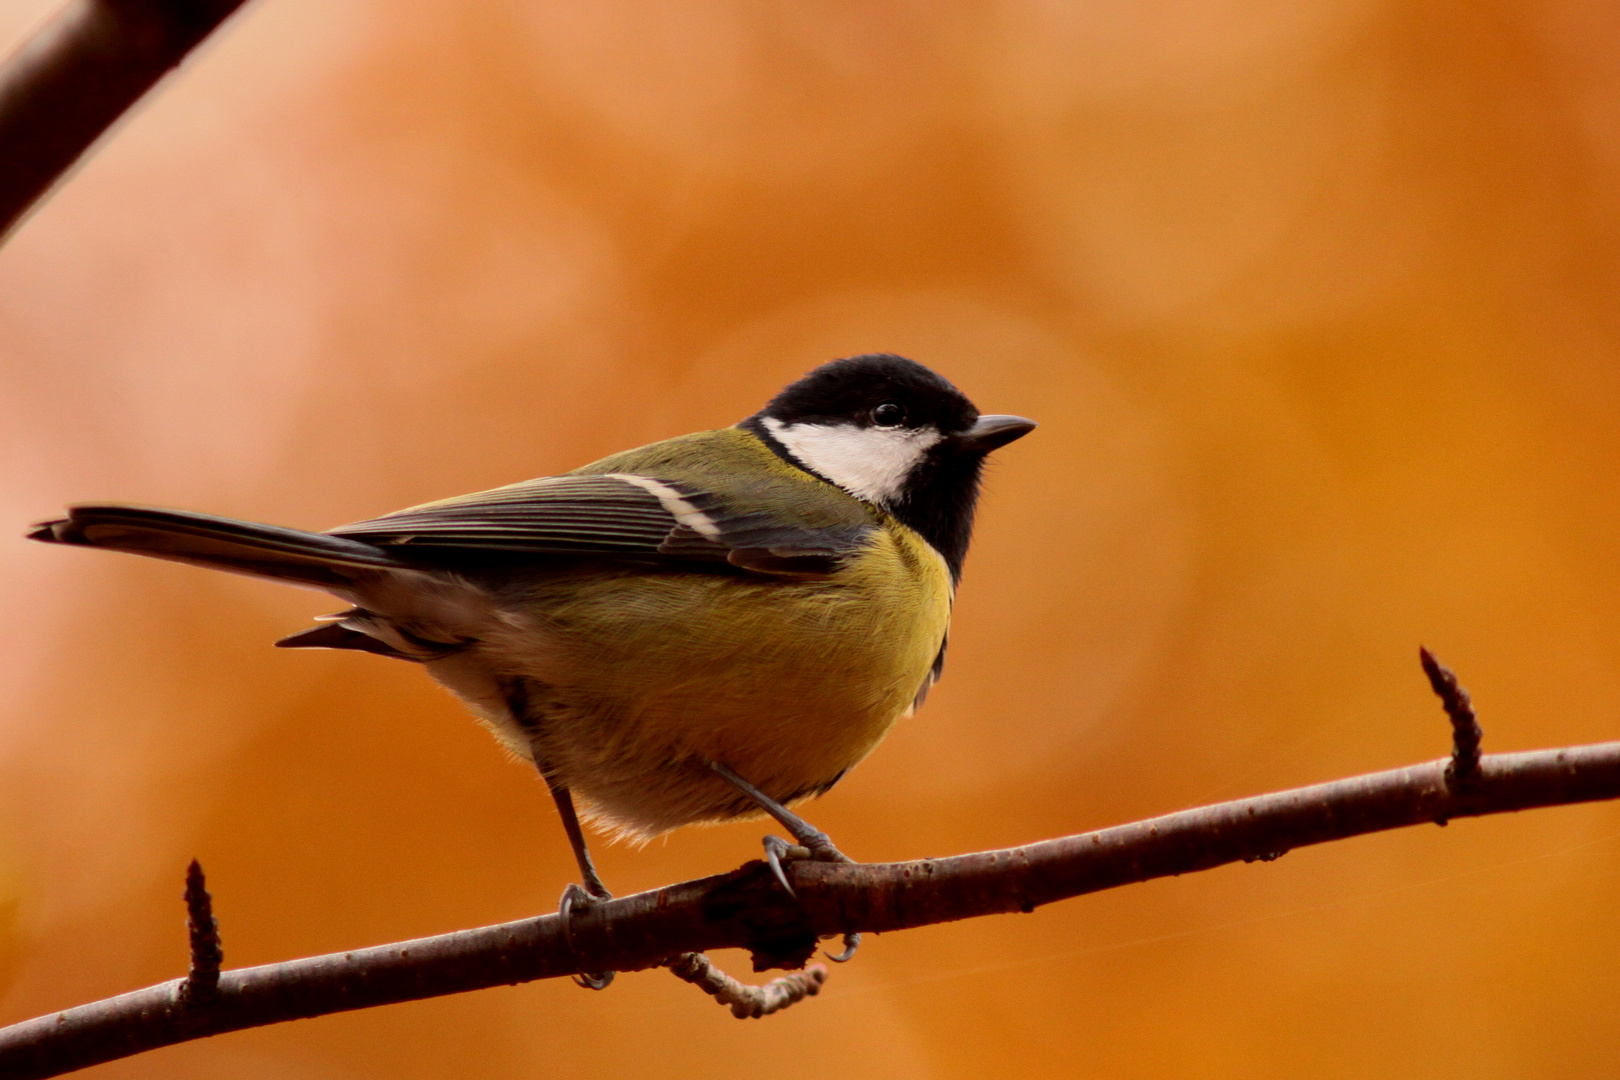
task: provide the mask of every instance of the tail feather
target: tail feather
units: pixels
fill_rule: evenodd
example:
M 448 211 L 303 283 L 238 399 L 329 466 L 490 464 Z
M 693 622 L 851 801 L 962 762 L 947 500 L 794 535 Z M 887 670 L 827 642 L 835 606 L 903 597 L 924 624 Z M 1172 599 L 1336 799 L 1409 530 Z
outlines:
M 346 586 L 364 571 L 408 568 L 414 566 L 373 545 L 334 536 L 183 511 L 114 504 L 71 506 L 68 517 L 42 523 L 27 534 L 31 540 L 119 551 L 322 588 Z

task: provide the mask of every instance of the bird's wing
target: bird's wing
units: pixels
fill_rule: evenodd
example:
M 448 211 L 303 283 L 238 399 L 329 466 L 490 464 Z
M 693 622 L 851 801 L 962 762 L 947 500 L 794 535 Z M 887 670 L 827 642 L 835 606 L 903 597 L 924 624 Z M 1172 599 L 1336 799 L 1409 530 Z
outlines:
M 726 564 L 762 574 L 818 578 L 832 573 L 864 545 L 873 524 L 815 528 L 784 521 L 765 511 L 739 509 L 695 484 L 622 473 L 548 477 L 428 504 L 330 530 L 333 536 L 366 542 L 411 558 L 433 559 L 492 552 L 528 555 L 619 558 L 690 564 Z

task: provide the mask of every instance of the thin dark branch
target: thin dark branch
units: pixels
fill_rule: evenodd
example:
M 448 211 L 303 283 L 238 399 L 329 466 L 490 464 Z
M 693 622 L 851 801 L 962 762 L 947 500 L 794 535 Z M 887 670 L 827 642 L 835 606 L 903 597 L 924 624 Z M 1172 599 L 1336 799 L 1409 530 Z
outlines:
M 1453 786 L 1460 792 L 1472 786 L 1479 776 L 1483 732 L 1477 718 L 1469 695 L 1452 671 L 1439 662 L 1427 648 L 1420 648 L 1420 661 L 1434 691 L 1439 697 L 1453 727 L 1453 753 L 1448 776 Z
M 578 957 L 562 937 L 557 914 L 412 941 L 222 973 L 217 997 L 207 1009 L 186 1009 L 177 980 L 0 1029 L 0 1075 L 13 1080 L 47 1077 L 170 1044 L 258 1025 L 588 971 L 631 971 L 663 965 L 677 954 L 737 946 L 754 950 L 756 969 L 803 964 L 819 937 L 855 931 L 890 931 L 984 915 L 1031 911 L 1043 904 L 1140 881 L 1276 856 L 1291 849 L 1422 823 L 1620 797 L 1620 742 L 1483 758 L 1477 782 L 1464 794 L 1448 784 L 1449 759 L 1175 813 L 1154 819 L 1006 850 L 895 864 L 789 863 L 798 903 L 787 897 L 763 864 L 601 903 L 573 915 L 572 934 Z
M 193 859 L 188 868 L 184 897 L 188 913 L 187 923 L 190 951 L 190 968 L 182 992 L 188 1004 L 199 1007 L 209 1003 L 216 997 L 223 959 L 222 944 L 217 921 L 212 910 L 212 899 L 206 887 L 206 880 L 199 862 Z
M 244 2 L 240 0 L 72 0 L 0 66 L 0 213 L 0 237 L 4 237 L 26 212 L 122 114 Z

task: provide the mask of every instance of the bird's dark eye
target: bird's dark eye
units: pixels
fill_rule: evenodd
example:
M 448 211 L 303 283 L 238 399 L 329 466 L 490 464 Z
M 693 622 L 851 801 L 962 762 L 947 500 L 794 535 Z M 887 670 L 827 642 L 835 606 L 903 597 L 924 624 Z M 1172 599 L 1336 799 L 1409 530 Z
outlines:
M 882 427 L 893 427 L 901 425 L 906 420 L 906 411 L 904 406 L 895 402 L 884 402 L 872 410 L 872 418 L 874 425 Z

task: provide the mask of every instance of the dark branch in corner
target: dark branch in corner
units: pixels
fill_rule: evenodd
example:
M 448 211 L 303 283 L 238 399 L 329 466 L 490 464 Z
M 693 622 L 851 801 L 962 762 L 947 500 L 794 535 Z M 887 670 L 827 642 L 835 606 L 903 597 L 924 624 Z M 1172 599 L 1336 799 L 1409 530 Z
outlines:
M 102 134 L 158 81 L 242 4 L 241 0 L 71 0 L 0 66 L 0 209 L 1 239 Z

